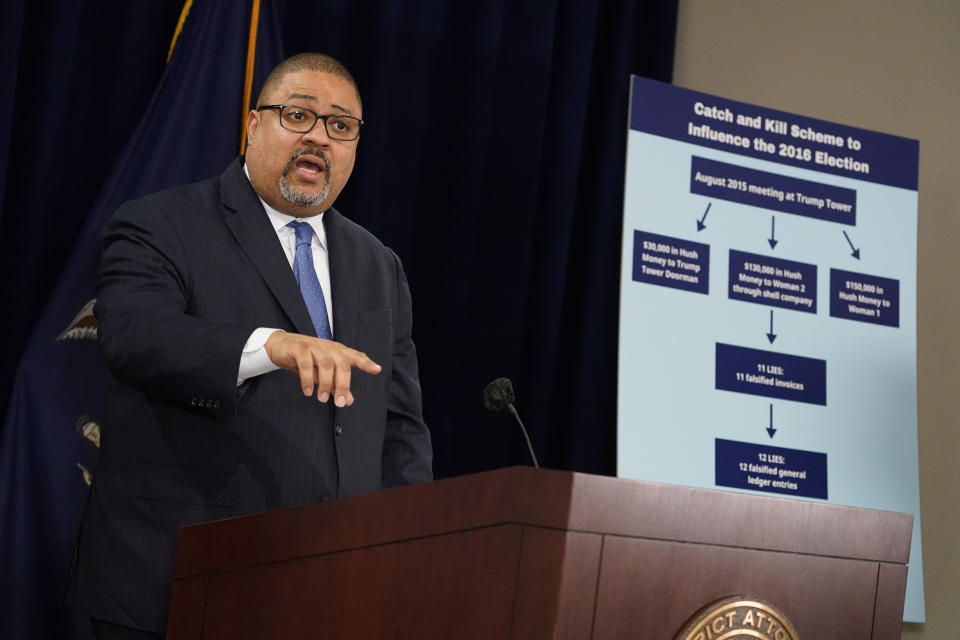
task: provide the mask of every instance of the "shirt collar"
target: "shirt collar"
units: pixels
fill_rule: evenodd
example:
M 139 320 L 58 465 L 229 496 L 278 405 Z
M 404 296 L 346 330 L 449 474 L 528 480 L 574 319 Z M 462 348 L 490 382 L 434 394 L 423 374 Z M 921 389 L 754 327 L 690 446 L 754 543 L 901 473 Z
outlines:
M 323 219 L 325 212 L 314 216 L 299 218 L 281 212 L 270 206 L 258 193 L 257 196 L 266 212 L 269 219 L 275 230 L 278 234 L 286 231 L 293 232 L 293 229 L 286 226 L 291 222 L 297 220 L 310 224 L 321 247 L 326 251 L 326 237 L 325 228 L 323 224 Z M 249 179 L 249 173 L 245 163 L 243 169 L 248 181 Z

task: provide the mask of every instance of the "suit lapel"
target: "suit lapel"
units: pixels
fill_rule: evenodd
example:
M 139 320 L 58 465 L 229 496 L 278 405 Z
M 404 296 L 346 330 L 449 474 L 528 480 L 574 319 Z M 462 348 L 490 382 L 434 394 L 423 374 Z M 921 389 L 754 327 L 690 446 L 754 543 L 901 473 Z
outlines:
M 274 230 L 255 192 L 243 172 L 242 158 L 236 161 L 220 176 L 221 203 L 230 211 L 225 216 L 227 226 L 299 333 L 306 335 L 316 335 L 315 330 L 295 278 Z
M 337 341 L 350 346 L 355 345 L 357 341 L 357 320 L 360 291 L 355 284 L 356 278 L 353 272 L 358 254 L 358 247 L 343 218 L 333 207 L 324 213 L 324 225 L 327 237 L 327 247 L 329 262 L 333 303 L 333 322 L 334 337 Z

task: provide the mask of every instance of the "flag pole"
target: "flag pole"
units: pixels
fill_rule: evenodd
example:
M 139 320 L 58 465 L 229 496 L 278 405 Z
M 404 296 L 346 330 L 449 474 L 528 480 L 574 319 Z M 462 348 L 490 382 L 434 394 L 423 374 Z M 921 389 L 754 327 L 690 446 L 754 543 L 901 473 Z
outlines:
M 250 23 L 248 44 L 243 98 L 241 118 L 240 151 L 241 156 L 245 151 L 246 135 L 246 120 L 247 112 L 250 106 L 250 101 L 254 68 L 260 0 L 253 0 Z

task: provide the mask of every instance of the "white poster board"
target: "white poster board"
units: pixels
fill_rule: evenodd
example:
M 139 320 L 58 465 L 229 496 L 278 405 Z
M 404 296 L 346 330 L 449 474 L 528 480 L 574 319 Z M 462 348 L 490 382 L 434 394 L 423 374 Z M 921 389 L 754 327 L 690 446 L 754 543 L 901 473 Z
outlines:
M 760 107 L 633 77 L 628 138 L 621 281 L 618 417 L 618 476 L 626 478 L 768 494 L 915 514 L 915 523 L 909 569 L 905 620 L 924 621 L 917 444 L 916 344 L 917 141 Z

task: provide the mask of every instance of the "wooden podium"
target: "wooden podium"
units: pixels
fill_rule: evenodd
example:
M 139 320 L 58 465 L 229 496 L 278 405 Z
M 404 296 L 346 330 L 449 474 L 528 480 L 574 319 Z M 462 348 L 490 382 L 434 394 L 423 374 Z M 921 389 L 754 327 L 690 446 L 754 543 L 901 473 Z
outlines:
M 564 472 L 517 467 L 188 527 L 180 532 L 168 629 L 169 639 L 276 638 L 425 638 L 530 639 L 537 638 L 671 640 L 696 612 L 716 600 L 736 593 L 768 601 L 789 618 L 800 639 L 899 640 L 912 524 L 912 515 Z

